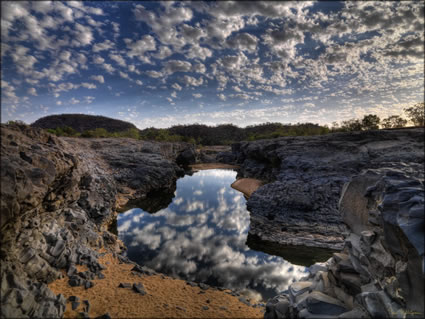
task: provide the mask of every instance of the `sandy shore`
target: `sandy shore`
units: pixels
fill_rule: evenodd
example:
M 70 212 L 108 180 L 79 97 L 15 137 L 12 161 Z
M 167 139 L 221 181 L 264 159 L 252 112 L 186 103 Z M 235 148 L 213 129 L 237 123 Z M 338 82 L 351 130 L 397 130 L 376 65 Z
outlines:
M 192 171 L 195 172 L 202 170 L 213 169 L 237 169 L 240 167 L 236 165 L 225 164 L 221 163 L 203 163 L 201 164 L 197 164 L 189 165 L 190 168 L 191 166 Z
M 83 300 L 88 300 L 90 304 L 89 317 L 93 318 L 108 313 L 113 318 L 262 318 L 264 309 L 260 307 L 254 308 L 243 303 L 237 297 L 229 295 L 226 291 L 221 291 L 213 289 L 202 290 L 198 287 L 192 287 L 184 281 L 162 275 L 144 276 L 140 277 L 131 273 L 132 264 L 122 264 L 111 254 L 107 254 L 99 259 L 106 269 L 102 272 L 106 278 L 93 280 L 95 286 L 87 290 L 83 287 L 72 287 L 68 285 L 69 278 L 66 276 L 49 284 L 49 288 L 56 294 L 62 293 L 67 298 L 71 296 L 79 297 L 81 303 L 75 311 L 71 310 L 71 302 L 67 303 L 64 318 L 73 318 L 78 317 L 79 312 L 83 312 Z M 128 288 L 118 288 L 120 283 L 139 283 L 143 284 L 147 293 L 143 296 Z M 84 267 L 78 265 L 78 271 L 86 271 Z
M 249 198 L 253 192 L 259 188 L 264 183 L 260 180 L 251 178 L 241 178 L 232 183 L 231 187 L 243 193 Z

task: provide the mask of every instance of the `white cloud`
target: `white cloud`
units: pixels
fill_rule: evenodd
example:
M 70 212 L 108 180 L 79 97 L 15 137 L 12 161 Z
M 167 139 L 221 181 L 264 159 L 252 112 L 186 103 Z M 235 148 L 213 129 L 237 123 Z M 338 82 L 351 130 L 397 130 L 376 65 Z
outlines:
M 98 81 L 100 83 L 104 83 L 105 81 L 103 76 L 101 75 L 94 75 L 89 78 L 96 81 Z
M 73 34 L 74 38 L 71 43 L 74 46 L 85 46 L 91 44 L 91 43 L 94 39 L 91 28 L 87 26 L 85 26 L 79 23 L 75 23 L 74 28 L 75 26 L 75 30 Z
M 113 53 L 109 54 L 109 57 L 120 65 L 120 66 L 125 67 L 126 67 L 126 63 L 124 59 L 121 55 L 117 54 L 111 54 Z
M 178 60 L 171 60 L 164 63 L 164 67 L 163 71 L 167 74 L 172 74 L 176 72 L 190 72 L 192 67 L 191 63 L 186 61 Z
M 146 63 L 150 62 L 149 61 L 148 57 L 144 56 L 146 52 L 151 51 L 155 51 L 156 49 L 156 43 L 154 38 L 150 35 L 144 35 L 140 40 L 134 41 L 128 38 L 125 38 L 124 41 L 125 42 L 128 49 L 127 56 L 132 58 L 136 57 L 140 60 Z
M 93 62 L 96 64 L 101 64 L 105 62 L 105 60 L 100 56 L 94 56 L 93 58 Z
M 173 83 L 171 87 L 178 91 L 181 91 L 182 89 L 182 87 L 177 83 Z
M 69 62 L 70 61 L 71 53 L 71 52 L 64 50 L 65 51 L 61 51 L 61 53 L 59 55 L 59 59 L 65 61 Z
M 251 52 L 255 52 L 257 49 L 257 45 L 258 39 L 256 36 L 246 33 L 240 33 L 229 39 L 226 42 L 229 47 L 238 50 Z
M 162 73 L 157 71 L 152 70 L 150 71 L 146 71 L 146 73 L 149 77 L 156 78 L 160 78 L 164 76 Z
M 202 96 L 202 94 L 198 93 L 193 93 L 192 96 L 196 98 L 201 98 Z
M 69 100 L 69 103 L 73 105 L 81 103 L 79 102 L 81 101 L 73 97 Z
M 198 79 L 195 78 L 190 76 L 185 75 L 181 80 L 186 86 L 199 86 L 203 84 L 203 78 L 201 77 Z
M 226 101 L 226 96 L 223 94 L 221 93 L 216 95 L 218 96 L 220 100 L 225 101 Z
M 92 48 L 93 52 L 99 52 L 104 50 L 108 50 L 114 47 L 116 45 L 113 42 L 108 39 L 107 39 L 103 42 L 99 43 L 95 43 Z
M 29 88 L 27 91 L 28 94 L 35 96 L 37 96 L 37 92 L 35 88 Z
M 108 73 L 113 73 L 115 70 L 115 68 L 111 66 L 113 65 L 105 63 L 101 65 L 103 69 L 104 68 Z
M 172 55 L 173 53 L 169 47 L 165 46 L 161 46 L 159 49 L 159 51 L 153 55 L 152 55 L 154 58 L 162 60 Z
M 97 88 L 95 84 L 91 83 L 90 83 L 85 82 L 81 83 L 81 86 L 88 89 L 95 89 Z

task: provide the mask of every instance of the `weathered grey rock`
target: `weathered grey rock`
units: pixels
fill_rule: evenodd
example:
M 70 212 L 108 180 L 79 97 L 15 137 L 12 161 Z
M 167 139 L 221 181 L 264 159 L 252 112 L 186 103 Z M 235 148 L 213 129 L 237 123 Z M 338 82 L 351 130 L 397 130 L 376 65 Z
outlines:
M 119 288 L 131 288 L 132 286 L 132 284 L 130 283 L 120 283 L 118 287 Z
M 299 281 L 290 285 L 289 289 L 289 295 L 292 301 L 294 301 L 296 297 L 302 294 L 310 289 L 313 283 L 309 281 Z
M 354 319 L 352 318 L 361 319 L 370 318 L 369 314 L 362 308 L 361 307 L 357 307 L 347 312 L 343 313 L 336 318 L 343 319 Z
M 145 289 L 142 283 L 138 282 L 140 283 L 135 284 L 137 283 L 133 284 L 133 286 L 132 287 L 134 291 L 142 295 L 145 295 L 146 293 Z
M 80 304 L 80 302 L 73 301 L 71 304 L 71 306 L 72 310 L 73 310 L 77 309 Z
M 305 137 L 290 137 L 232 144 L 232 152 L 241 166 L 240 177 L 252 177 L 271 182 L 259 188 L 249 199 L 247 204 L 251 214 L 250 234 L 257 235 L 263 239 L 283 244 L 342 249 L 344 239 L 348 233 L 338 206 L 343 185 L 364 169 L 375 169 L 383 166 L 394 167 L 404 166 L 423 173 L 423 158 L 424 148 L 423 129 L 410 129 L 412 130 L 373 131 L 342 133 Z M 365 217 L 366 210 L 354 210 L 356 202 L 362 205 L 368 201 L 361 196 L 369 181 L 357 186 L 351 185 L 349 193 L 356 199 L 351 202 L 347 196 L 342 202 L 342 210 L 349 209 L 348 204 L 353 205 L 351 211 L 355 211 L 359 214 L 356 218 L 360 221 Z M 357 215 L 350 214 L 350 219 Z M 359 222 L 353 220 L 354 224 Z
M 276 319 L 285 318 L 289 316 L 290 306 L 290 301 L 289 296 L 288 296 L 284 294 L 281 294 L 274 297 L 267 302 L 265 311 L 264 318 L 272 319 Z
M 176 161 L 177 164 L 183 166 L 187 166 L 191 164 L 195 164 L 196 162 L 197 156 L 196 151 L 192 148 L 188 148 L 184 150 L 177 156 Z
M 336 299 L 326 295 L 318 291 L 314 291 L 309 294 L 306 300 L 306 307 L 309 312 L 313 314 L 326 315 L 338 315 L 342 313 L 347 311 L 347 308 L 340 301 Z

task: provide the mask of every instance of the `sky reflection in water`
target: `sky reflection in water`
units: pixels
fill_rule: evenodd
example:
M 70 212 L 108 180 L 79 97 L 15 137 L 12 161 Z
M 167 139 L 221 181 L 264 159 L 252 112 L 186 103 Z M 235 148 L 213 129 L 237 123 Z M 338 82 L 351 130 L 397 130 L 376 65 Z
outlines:
M 118 227 L 119 237 L 128 248 L 127 255 L 131 260 L 167 274 L 177 276 L 183 279 L 236 289 L 245 290 L 252 298 L 264 300 L 287 288 L 288 284 L 306 274 L 306 267 L 293 265 L 279 257 L 252 250 L 245 244 L 250 223 L 249 214 L 246 208 L 246 201 L 243 195 L 230 187 L 236 176 L 236 172 L 229 170 L 216 169 L 201 171 L 178 180 L 175 197 L 170 205 L 154 214 L 150 214 L 137 208 L 118 215 Z

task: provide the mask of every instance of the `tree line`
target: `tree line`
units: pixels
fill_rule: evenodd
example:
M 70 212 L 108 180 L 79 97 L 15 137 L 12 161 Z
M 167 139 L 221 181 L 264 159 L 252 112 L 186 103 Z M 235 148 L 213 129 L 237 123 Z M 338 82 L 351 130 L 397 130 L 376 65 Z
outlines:
M 227 145 L 244 140 L 252 141 L 262 139 L 267 139 L 288 136 L 298 136 L 321 135 L 336 132 L 343 132 L 367 130 L 397 128 L 405 127 L 409 121 L 415 126 L 424 126 L 424 103 L 417 103 L 414 105 L 404 109 L 407 119 L 399 115 L 392 115 L 381 120 L 377 115 L 373 114 L 366 115 L 361 119 L 350 119 L 339 123 L 335 122 L 330 126 L 311 123 L 284 124 L 280 123 L 266 123 L 257 125 L 253 125 L 242 128 L 232 124 L 223 124 L 215 126 L 209 126 L 201 124 L 181 125 L 176 125 L 166 129 L 159 129 L 153 127 L 141 130 L 131 127 L 123 131 L 113 132 L 108 131 L 107 128 L 97 128 L 80 132 L 69 126 L 56 127 L 55 129 L 47 129 L 47 131 L 58 136 L 63 136 L 89 138 L 130 138 L 144 140 L 164 141 L 173 142 L 186 142 L 199 145 Z

